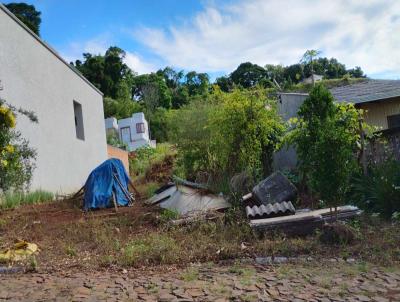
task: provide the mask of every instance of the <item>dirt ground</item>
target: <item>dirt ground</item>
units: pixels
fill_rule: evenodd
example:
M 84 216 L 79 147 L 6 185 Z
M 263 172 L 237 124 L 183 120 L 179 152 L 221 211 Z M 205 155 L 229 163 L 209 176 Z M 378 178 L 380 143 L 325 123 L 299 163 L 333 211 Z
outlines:
M 29 274 L 9 276 L 0 276 L 0 301 L 221 301 L 319 301 L 323 302 L 334 301 L 375 301 L 379 302 L 392 301 L 400 301 L 400 269 L 394 268 L 389 269 L 357 263 L 330 263 L 286 264 L 262 266 L 250 263 L 244 264 L 235 263 L 218 265 L 212 263 L 190 267 L 184 270 L 174 270 L 167 272 L 142 272 L 131 273 L 125 272 L 115 273 L 105 272 L 79 273 L 61 272 L 53 274 Z

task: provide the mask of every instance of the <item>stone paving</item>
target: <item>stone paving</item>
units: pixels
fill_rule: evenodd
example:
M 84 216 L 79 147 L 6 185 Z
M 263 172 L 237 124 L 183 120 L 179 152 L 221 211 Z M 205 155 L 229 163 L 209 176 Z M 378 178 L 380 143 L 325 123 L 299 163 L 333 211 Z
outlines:
M 196 266 L 183 270 L 179 270 L 158 275 L 124 271 L 118 274 L 105 272 L 89 273 L 22 274 L 18 275 L 0 275 L 0 301 L 221 301 L 292 301 L 296 302 L 307 301 L 360 301 L 364 302 L 373 301 L 400 301 L 400 269 L 391 268 L 390 270 L 376 267 L 363 267 L 346 263 L 317 268 L 310 265 L 306 266 L 285 264 L 276 266 L 265 266 L 249 264 L 241 265 L 212 265 Z

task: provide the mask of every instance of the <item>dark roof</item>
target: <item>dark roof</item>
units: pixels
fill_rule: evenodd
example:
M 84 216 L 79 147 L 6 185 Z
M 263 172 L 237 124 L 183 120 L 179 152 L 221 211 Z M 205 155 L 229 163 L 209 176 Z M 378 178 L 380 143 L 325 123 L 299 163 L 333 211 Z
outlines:
M 41 44 L 51 53 L 70 69 L 78 76 L 83 80 L 97 92 L 101 95 L 103 96 L 103 93 L 94 85 L 81 74 L 75 67 L 68 63 L 50 46 L 31 30 L 21 21 L 11 12 L 1 3 L 0 4 L 0 9 L 2 10 L 18 24 L 26 31 L 35 39 Z
M 357 83 L 339 87 L 331 88 L 330 90 L 334 97 L 336 101 L 341 102 L 363 103 L 386 99 L 400 96 L 400 80 L 369 80 Z

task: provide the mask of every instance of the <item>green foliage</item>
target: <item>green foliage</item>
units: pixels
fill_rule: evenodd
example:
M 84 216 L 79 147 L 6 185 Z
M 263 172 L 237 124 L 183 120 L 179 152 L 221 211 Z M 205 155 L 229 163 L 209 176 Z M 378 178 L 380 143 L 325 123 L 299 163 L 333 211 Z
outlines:
M 365 210 L 370 213 L 379 213 L 386 218 L 391 218 L 395 212 L 400 212 L 400 162 L 393 160 L 389 160 L 370 167 L 367 176 L 360 175 L 354 178 L 354 183 L 352 187 L 351 197 L 352 201 Z
M 25 111 L 21 109 L 17 109 L 11 106 L 8 106 L 4 100 L 0 99 L 0 192 L 6 192 L 11 190 L 20 191 L 28 188 L 29 186 L 33 171 L 35 167 L 34 162 L 36 155 L 35 150 L 29 147 L 28 141 L 22 138 L 20 132 L 15 130 L 16 118 L 16 113 L 26 114 L 32 121 L 37 121 L 36 116 L 31 112 Z
M 104 55 L 95 55 L 88 53 L 83 54 L 84 61 L 76 60 L 75 63 L 70 63 L 73 65 L 93 84 L 103 92 L 106 97 L 110 97 L 114 99 L 118 99 L 131 100 L 133 95 L 132 92 L 132 88 L 134 73 L 123 61 L 125 57 L 125 52 L 121 49 L 115 46 L 109 48 Z
M 10 3 L 4 5 L 20 20 L 31 30 L 36 34 L 39 35 L 41 20 L 40 16 L 41 12 L 37 11 L 35 7 L 36 6 L 25 4 L 27 3 Z
M 179 218 L 179 212 L 175 210 L 167 209 L 163 209 L 160 214 L 160 221 L 163 222 L 167 222 L 171 220 L 175 220 Z
M 115 117 L 117 119 L 121 119 L 125 118 L 130 117 L 135 113 L 144 111 L 142 107 L 138 102 L 130 100 L 115 100 L 111 98 L 105 96 L 104 101 L 104 114 L 105 118 L 111 117 Z
M 258 85 L 265 87 L 271 86 L 268 79 L 266 70 L 262 67 L 255 64 L 249 63 L 251 62 L 247 62 L 239 65 L 236 70 L 231 73 L 230 78 L 234 84 L 239 85 L 244 88 L 249 88 L 254 87 Z
M 112 146 L 126 150 L 127 150 L 127 145 L 119 139 L 118 134 L 114 132 L 110 132 L 112 133 L 107 133 L 107 138 L 106 136 L 107 142 L 107 144 Z
M 52 193 L 45 191 L 41 190 L 37 190 L 32 192 L 26 193 L 16 192 L 12 193 L 8 192 L 1 196 L 0 197 L 0 209 L 9 209 L 18 207 L 22 205 L 31 204 L 36 204 L 45 202 L 53 200 L 54 196 Z
M 334 104 L 332 95 L 323 85 L 317 85 L 310 93 L 310 94 L 298 111 L 299 119 L 292 119 L 293 127 L 294 127 L 287 137 L 288 141 L 294 143 L 299 159 L 299 168 L 312 190 L 331 206 L 338 206 L 343 200 L 350 187 L 350 179 L 353 173 L 357 172 L 358 167 L 355 154 L 358 150 L 358 146 L 360 138 L 359 131 L 359 118 L 362 112 L 354 108 L 354 104 Z
M 225 93 L 216 88 L 206 99 L 196 99 L 176 112 L 171 119 L 174 123 L 175 128 L 171 128 L 171 138 L 177 145 L 180 163 L 184 168 L 187 178 L 195 178 L 198 172 L 206 172 L 216 179 L 222 176 L 229 178 L 239 172 L 246 170 L 257 177 L 261 177 L 271 172 L 271 157 L 283 131 L 283 126 L 277 114 L 274 102 L 266 99 L 264 90 L 244 91 L 236 89 L 230 93 Z
M 157 144 L 156 148 L 152 148 L 147 146 L 135 150 L 135 157 L 129 159 L 130 165 L 130 175 L 142 176 L 150 168 L 152 164 L 163 161 L 167 156 L 175 156 L 175 151 L 172 145 L 168 143 L 160 143 L 162 144 Z

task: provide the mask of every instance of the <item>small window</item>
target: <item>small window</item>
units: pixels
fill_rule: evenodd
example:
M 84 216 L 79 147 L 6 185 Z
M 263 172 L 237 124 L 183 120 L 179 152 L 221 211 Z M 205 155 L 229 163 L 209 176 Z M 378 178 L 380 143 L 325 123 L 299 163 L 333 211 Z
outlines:
M 78 139 L 83 140 L 85 139 L 84 134 L 83 116 L 82 113 L 82 105 L 75 101 L 73 103 L 74 110 L 75 128 L 76 132 L 76 136 Z
M 388 125 L 389 130 L 391 128 L 399 128 L 400 126 L 400 114 L 396 114 L 398 115 L 392 115 L 387 117 Z
M 136 132 L 139 133 L 145 133 L 145 130 L 144 123 L 136 123 Z

